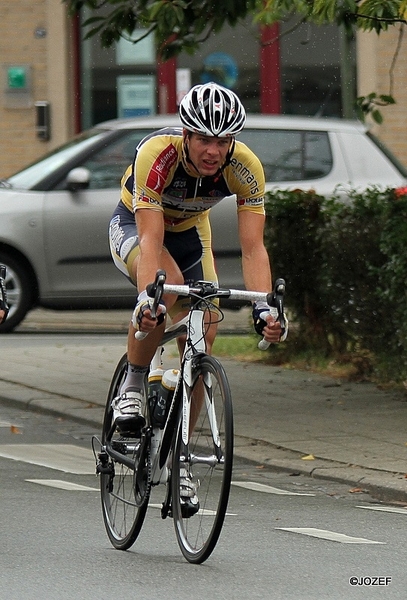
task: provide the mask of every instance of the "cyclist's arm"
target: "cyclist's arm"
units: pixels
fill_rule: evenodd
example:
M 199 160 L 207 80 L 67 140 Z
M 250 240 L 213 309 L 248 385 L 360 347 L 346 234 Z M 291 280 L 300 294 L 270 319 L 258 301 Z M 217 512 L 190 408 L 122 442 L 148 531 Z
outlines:
M 135 214 L 139 239 L 139 253 L 137 269 L 137 286 L 139 291 L 145 290 L 147 285 L 155 280 L 155 275 L 158 269 L 162 268 L 160 256 L 163 249 L 164 233 L 164 224 L 163 213 L 160 211 L 146 208 L 137 210 Z
M 272 288 L 272 277 L 269 257 L 263 241 L 264 225 L 264 215 L 246 210 L 238 213 L 238 221 L 239 235 L 242 253 L 242 261 L 243 277 L 246 288 L 252 290 L 269 292 Z M 280 340 L 281 330 L 280 324 L 270 315 L 266 317 L 265 326 L 262 332 L 265 340 L 270 343 L 276 343 Z
M 235 172 L 233 164 L 225 174 L 230 190 L 237 194 L 238 227 L 242 256 L 243 277 L 246 289 L 268 292 L 272 290 L 272 278 L 268 254 L 263 243 L 265 215 L 264 203 L 265 187 L 265 179 L 262 165 L 258 157 L 244 144 L 237 141 L 234 156 L 238 164 L 242 163 L 242 169 L 237 167 Z M 244 178 L 236 176 L 236 173 L 248 173 L 248 177 Z
M 246 210 L 238 213 L 238 226 L 239 236 L 242 254 L 242 263 L 243 277 L 246 289 L 268 292 L 272 289 L 272 280 L 271 269 L 268 254 L 264 245 L 263 239 L 264 229 L 264 215 Z
M 162 260 L 161 256 L 163 245 L 164 229 L 162 212 L 151 209 L 141 209 L 136 211 L 135 215 L 139 240 L 139 253 L 133 262 L 132 268 L 133 270 L 132 276 L 133 280 L 137 281 L 138 297 L 132 318 L 132 322 L 135 329 L 139 329 L 145 333 L 149 333 L 159 324 L 163 322 L 163 317 L 166 307 L 160 304 L 155 315 L 151 311 L 151 307 L 147 293 L 146 288 L 151 281 L 155 279 L 155 273 L 161 268 Z

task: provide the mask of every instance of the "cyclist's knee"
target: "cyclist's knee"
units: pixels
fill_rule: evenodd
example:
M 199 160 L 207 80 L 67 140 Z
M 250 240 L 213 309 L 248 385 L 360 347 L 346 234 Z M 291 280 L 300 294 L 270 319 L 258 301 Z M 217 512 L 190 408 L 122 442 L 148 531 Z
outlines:
M 206 345 L 206 352 L 209 354 L 213 353 L 212 352 L 212 348 L 216 337 L 217 331 L 217 327 L 218 327 L 217 323 L 213 323 L 211 324 L 210 324 L 207 332 L 205 337 Z

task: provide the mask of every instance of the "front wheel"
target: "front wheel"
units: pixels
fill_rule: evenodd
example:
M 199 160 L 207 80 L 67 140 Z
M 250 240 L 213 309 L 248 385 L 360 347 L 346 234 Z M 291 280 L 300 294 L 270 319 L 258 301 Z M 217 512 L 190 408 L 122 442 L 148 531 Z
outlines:
M 204 355 L 198 359 L 194 370 L 192 387 L 190 391 L 191 399 L 191 424 L 193 428 L 189 441 L 185 446 L 182 440 L 182 422 L 179 426 L 173 454 L 172 481 L 172 509 L 177 540 L 183 554 L 190 563 L 201 563 L 207 559 L 214 549 L 220 535 L 226 513 L 231 482 L 233 458 L 233 419 L 231 393 L 227 378 L 223 368 L 217 360 L 210 356 Z M 180 472 L 185 473 L 185 468 L 189 472 L 191 485 L 195 488 L 199 503 L 192 515 L 186 508 L 180 492 Z
M 114 547 L 121 550 L 127 550 L 136 540 L 141 530 L 148 505 L 148 479 L 149 457 L 148 447 L 142 447 L 139 439 L 122 437 L 112 430 L 113 418 L 112 401 L 117 395 L 125 375 L 127 360 L 128 356 L 124 355 L 118 365 L 113 377 L 107 399 L 102 432 L 102 450 L 99 463 L 101 499 L 104 522 L 109 539 Z M 120 461 L 120 455 L 118 460 L 114 460 L 103 450 L 108 442 L 113 449 L 128 459 L 138 460 L 140 468 L 135 471 Z

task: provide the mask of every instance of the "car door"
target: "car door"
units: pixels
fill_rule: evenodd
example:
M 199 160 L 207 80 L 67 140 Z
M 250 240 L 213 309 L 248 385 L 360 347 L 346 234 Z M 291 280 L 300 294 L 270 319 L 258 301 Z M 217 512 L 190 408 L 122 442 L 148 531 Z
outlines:
M 135 146 L 146 133 L 145 131 L 129 130 L 81 161 L 75 165 L 87 170 L 89 174 L 89 184 L 87 188 L 74 191 L 67 190 L 67 184 L 59 185 L 57 189 L 47 192 L 44 208 L 44 241 L 48 270 L 50 295 L 56 298 L 72 298 L 73 305 L 83 304 L 87 299 L 90 307 L 94 304 L 110 304 L 115 298 L 120 305 L 129 303 L 134 300 L 135 289 L 114 266 L 110 254 L 108 240 L 108 227 L 111 216 L 120 198 L 120 180 L 125 170 L 133 159 Z

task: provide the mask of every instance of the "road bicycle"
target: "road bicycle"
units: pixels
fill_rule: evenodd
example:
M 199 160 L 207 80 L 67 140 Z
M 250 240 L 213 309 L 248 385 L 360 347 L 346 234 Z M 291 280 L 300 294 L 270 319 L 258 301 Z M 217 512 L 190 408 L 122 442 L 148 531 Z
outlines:
M 233 417 L 231 392 L 226 374 L 219 360 L 206 353 L 205 337 L 209 323 L 222 318 L 222 310 L 214 303 L 215 299 L 226 298 L 248 302 L 260 300 L 276 307 L 282 330 L 285 326 L 282 300 L 285 288 L 284 280 L 277 280 L 274 292 L 265 293 L 219 288 L 211 282 L 198 282 L 192 286 L 165 284 L 165 272 L 159 270 L 154 283 L 147 287 L 148 295 L 154 299 L 152 309 L 154 315 L 163 294 L 173 294 L 190 298 L 191 306 L 188 316 L 167 328 L 150 366 L 150 373 L 164 372 L 163 351 L 169 341 L 182 337 L 185 343 L 173 393 L 161 415 L 164 420 L 156 422 L 157 394 L 152 393 L 153 383 L 146 378 L 145 387 L 145 425 L 139 438 L 127 437 L 117 431 L 113 422 L 112 400 L 117 396 L 125 374 L 127 358 L 124 354 L 114 372 L 107 399 L 99 452 L 94 448 L 100 482 L 103 517 L 108 537 L 115 548 L 125 550 L 131 547 L 140 533 L 146 514 L 152 489 L 161 484 L 164 489 L 161 511 L 162 518 L 172 517 L 179 546 L 185 558 L 191 563 L 201 563 L 209 557 L 218 541 L 226 514 L 231 482 L 233 458 Z M 199 499 L 199 508 L 192 517 L 180 496 L 180 468 L 187 469 Z M 145 334 L 138 332 L 136 336 L 142 338 Z

